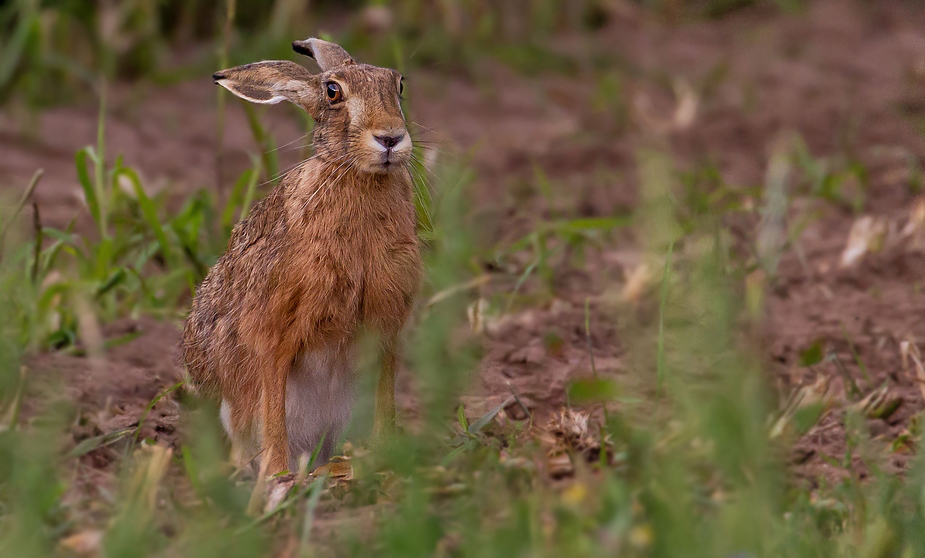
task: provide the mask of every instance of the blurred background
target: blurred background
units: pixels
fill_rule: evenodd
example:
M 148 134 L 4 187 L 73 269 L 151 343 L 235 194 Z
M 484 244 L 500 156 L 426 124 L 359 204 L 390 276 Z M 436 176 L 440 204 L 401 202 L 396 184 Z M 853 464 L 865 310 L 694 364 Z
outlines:
M 925 119 L 925 4 L 918 0 L 408 0 L 394 2 L 305 0 L 0 0 L 0 387 L 0 555 L 7 556 L 667 556 L 925 556 L 924 468 L 917 454 L 925 397 L 925 199 L 922 194 Z M 428 277 L 407 336 L 397 395 L 402 434 L 387 448 L 368 449 L 376 351 L 363 351 L 357 404 L 341 458 L 268 483 L 231 470 L 215 409 L 186 390 L 174 355 L 178 333 L 197 285 L 225 248 L 232 226 L 310 152 L 312 119 L 292 105 L 247 105 L 211 83 L 212 72 L 263 59 L 293 60 L 316 72 L 314 62 L 291 51 L 291 41 L 313 36 L 339 42 L 360 62 L 395 68 L 405 75 L 405 110 L 417 155 L 411 170 Z

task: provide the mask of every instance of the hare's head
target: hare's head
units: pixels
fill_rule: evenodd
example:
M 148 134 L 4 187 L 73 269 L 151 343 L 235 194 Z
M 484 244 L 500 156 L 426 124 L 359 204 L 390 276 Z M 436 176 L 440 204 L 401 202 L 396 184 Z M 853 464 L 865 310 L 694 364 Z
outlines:
M 350 165 L 362 172 L 385 173 L 405 166 L 411 159 L 412 142 L 406 128 L 400 103 L 402 76 L 395 70 L 356 63 L 350 55 L 338 45 L 318 39 L 293 42 L 293 50 L 314 58 L 323 72 L 313 75 L 301 66 L 289 61 L 263 61 L 217 72 L 213 77 L 215 82 L 243 99 L 256 103 L 271 104 L 287 100 L 305 109 L 315 119 L 314 144 L 316 157 L 338 165 Z

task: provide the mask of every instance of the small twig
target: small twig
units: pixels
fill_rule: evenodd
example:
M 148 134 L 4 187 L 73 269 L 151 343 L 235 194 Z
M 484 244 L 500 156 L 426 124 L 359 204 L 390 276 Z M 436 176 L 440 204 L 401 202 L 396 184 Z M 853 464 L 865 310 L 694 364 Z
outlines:
M 598 376 L 595 363 L 594 353 L 593 355 L 592 339 L 590 331 L 590 314 L 589 305 L 590 297 L 586 297 L 584 306 L 585 316 L 585 333 L 593 376 L 596 380 Z
M 39 206 L 33 199 L 32 205 L 33 209 L 33 227 L 35 239 L 33 258 L 33 264 L 31 272 L 31 278 L 34 284 L 38 282 L 39 264 L 42 249 L 43 239 L 43 234 Z
M 488 274 L 482 274 L 463 283 L 453 285 L 434 294 L 425 304 L 425 308 L 429 308 L 437 303 L 450 297 L 458 292 L 476 288 L 486 284 L 493 278 Z

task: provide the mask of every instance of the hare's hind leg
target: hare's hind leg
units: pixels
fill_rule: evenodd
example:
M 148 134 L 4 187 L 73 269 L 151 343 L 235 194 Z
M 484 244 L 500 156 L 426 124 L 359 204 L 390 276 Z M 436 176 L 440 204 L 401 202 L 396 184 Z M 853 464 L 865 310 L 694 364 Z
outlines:
M 256 458 L 260 451 L 260 444 L 254 435 L 254 429 L 245 425 L 234 423 L 242 421 L 234 421 L 232 417 L 232 408 L 229 402 L 223 398 L 220 409 L 220 419 L 231 443 L 230 461 L 235 468 L 256 473 Z

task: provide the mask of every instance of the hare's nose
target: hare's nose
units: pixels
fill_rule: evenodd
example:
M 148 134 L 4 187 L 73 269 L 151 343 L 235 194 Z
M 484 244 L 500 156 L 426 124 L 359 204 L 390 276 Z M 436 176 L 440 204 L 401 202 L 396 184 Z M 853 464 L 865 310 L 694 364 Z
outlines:
M 390 149 L 396 146 L 404 138 L 405 132 L 400 132 L 392 135 L 376 135 L 374 136 L 377 142 L 386 148 Z

